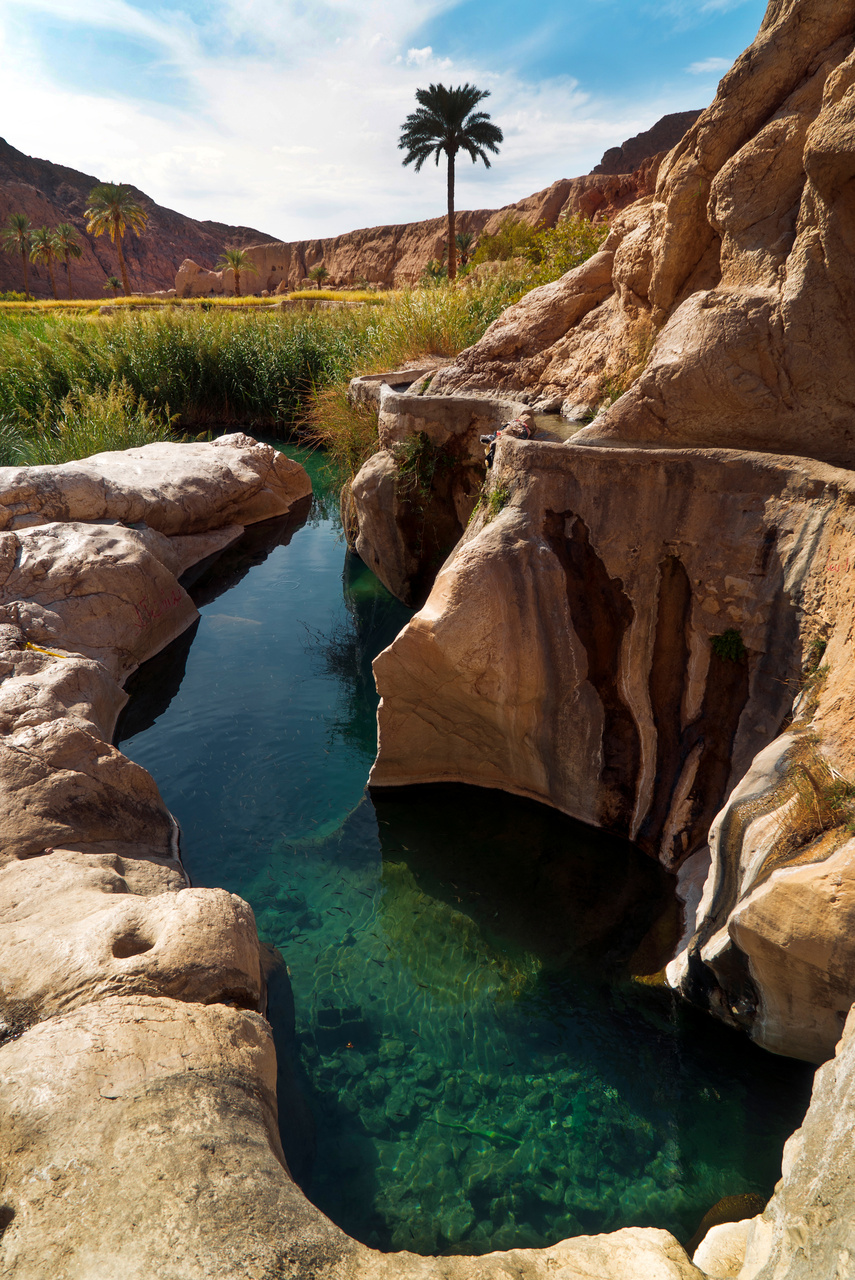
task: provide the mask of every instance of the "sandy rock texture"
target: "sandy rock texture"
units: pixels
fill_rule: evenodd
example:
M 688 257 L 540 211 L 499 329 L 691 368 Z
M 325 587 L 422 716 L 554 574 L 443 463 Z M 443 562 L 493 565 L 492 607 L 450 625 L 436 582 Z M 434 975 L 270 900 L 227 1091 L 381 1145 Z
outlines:
M 768 1047 L 820 1062 L 832 1052 L 855 992 L 850 920 L 851 847 L 835 836 L 782 850 L 780 812 L 760 831 L 716 815 L 724 802 L 753 814 L 772 785 L 758 756 L 774 741 L 798 691 L 808 654 L 816 637 L 825 635 L 833 673 L 818 693 L 818 703 L 787 742 L 820 732 L 822 749 L 845 777 L 855 774 L 855 744 L 842 723 L 851 700 L 851 589 L 843 565 L 855 565 L 853 474 L 806 460 L 727 451 L 588 447 L 508 440 L 500 444 L 491 483 L 507 503 L 493 519 L 485 506 L 442 569 L 424 607 L 374 665 L 381 700 L 379 750 L 371 778 L 372 786 L 454 781 L 495 787 L 548 802 L 573 816 L 630 837 L 672 870 L 698 857 L 703 892 L 674 973 L 675 984 Z M 776 811 L 790 803 L 786 767 L 774 777 Z M 717 649 L 725 632 L 736 632 L 744 650 L 731 658 Z
M 855 458 L 852 428 L 855 385 L 852 309 L 851 191 L 855 81 L 853 0 L 771 0 L 758 37 L 722 80 L 717 97 L 660 165 L 653 196 L 638 201 L 616 218 L 602 252 L 613 256 L 606 296 L 579 289 L 587 263 L 558 283 L 557 296 L 587 296 L 583 315 L 571 307 L 562 333 L 536 322 L 544 306 L 542 291 L 534 291 L 505 313 L 483 338 L 438 377 L 431 391 L 449 393 L 486 388 L 565 396 L 578 401 L 611 404 L 585 432 L 587 439 L 733 447 L 813 456 L 843 466 Z
M 445 397 L 440 401 L 420 393 L 423 383 L 417 381 L 409 391 L 398 392 L 385 385 L 380 388 L 378 416 L 378 450 L 364 465 L 350 485 L 346 499 L 351 540 L 358 553 L 396 597 L 413 608 L 423 605 L 439 568 L 460 539 L 475 508 L 486 472 L 485 449 L 479 437 L 492 433 L 505 422 L 526 411 L 526 406 L 504 398 Z M 353 392 L 358 396 L 363 389 L 358 385 Z

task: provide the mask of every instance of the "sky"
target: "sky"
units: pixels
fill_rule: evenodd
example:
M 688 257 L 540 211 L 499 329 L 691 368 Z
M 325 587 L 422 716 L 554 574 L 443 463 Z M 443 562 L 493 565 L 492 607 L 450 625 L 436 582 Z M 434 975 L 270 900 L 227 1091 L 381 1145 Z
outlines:
M 589 172 L 605 150 L 653 124 L 662 114 L 709 105 L 721 76 L 757 33 L 767 0 L 463 0 L 0 0 L 0 136 L 19 150 L 113 181 L 131 182 L 162 204 L 194 217 L 250 226 L 282 240 L 333 235 L 360 227 L 440 216 L 445 210 L 445 173 L 430 162 L 417 175 L 396 147 L 402 124 L 415 105 L 414 91 L 431 83 L 474 84 L 492 95 L 482 106 L 505 132 L 504 144 L 489 170 L 458 157 L 457 208 L 495 208 L 522 198 L 558 180 Z

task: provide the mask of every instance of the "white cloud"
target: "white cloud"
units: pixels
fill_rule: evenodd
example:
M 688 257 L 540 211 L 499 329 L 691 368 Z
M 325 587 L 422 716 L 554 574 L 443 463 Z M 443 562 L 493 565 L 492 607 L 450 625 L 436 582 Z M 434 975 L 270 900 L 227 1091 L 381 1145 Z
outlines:
M 414 91 L 450 63 L 441 49 L 417 43 L 426 21 L 455 5 L 456 0 L 289 0 L 212 0 L 205 17 L 193 20 L 165 7 L 143 11 L 123 0 L 0 0 L 0 52 L 5 48 L 0 104 L 7 140 L 17 148 L 110 180 L 133 182 L 160 203 L 197 217 L 253 226 L 266 233 L 288 239 L 337 234 L 354 228 L 439 216 L 445 208 L 445 173 L 430 164 L 418 175 L 402 167 L 397 141 L 402 123 L 415 104 Z M 634 101 L 631 108 L 589 97 L 569 76 L 528 82 L 475 56 L 454 63 L 453 83 L 471 82 L 492 92 L 486 108 L 505 133 L 505 142 L 490 171 L 463 160 L 458 166 L 457 195 L 459 208 L 496 207 L 521 198 L 561 178 L 589 171 L 605 149 L 651 125 L 663 113 L 696 105 L 672 93 Z M 72 89 L 36 38 L 39 11 L 150 42 L 160 51 L 193 108 L 141 100 L 136 84 L 124 90 Z
M 709 58 L 691 63 L 686 69 L 689 74 L 698 75 L 702 75 L 715 74 L 722 75 L 730 69 L 733 64 L 733 60 L 719 57 L 709 57 Z
M 413 66 L 424 67 L 433 57 L 433 50 L 430 45 L 420 49 L 414 48 L 410 48 L 407 53 L 406 62 L 408 66 Z

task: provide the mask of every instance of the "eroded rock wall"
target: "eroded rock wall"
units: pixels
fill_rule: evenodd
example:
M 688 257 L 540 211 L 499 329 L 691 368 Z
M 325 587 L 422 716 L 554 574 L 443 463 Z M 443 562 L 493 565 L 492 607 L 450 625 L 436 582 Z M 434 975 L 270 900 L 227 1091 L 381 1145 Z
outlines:
M 729 451 L 586 447 L 504 439 L 489 483 L 501 502 L 485 504 L 437 578 L 427 603 L 374 665 L 380 695 L 379 750 L 370 781 L 376 786 L 455 781 L 500 788 L 550 803 L 575 817 L 630 837 L 673 871 L 713 849 L 714 870 L 691 868 L 707 886 L 673 980 L 697 1000 L 775 1050 L 821 1062 L 832 1051 L 855 993 L 849 909 L 852 856 L 839 840 L 782 854 L 776 840 L 781 814 L 768 827 L 768 848 L 742 852 L 743 828 L 719 851 L 718 833 L 733 829 L 727 818 L 712 821 L 732 791 L 732 803 L 754 802 L 772 784 L 751 763 L 777 737 L 798 692 L 808 653 L 817 637 L 827 637 L 832 672 L 814 712 L 793 734 L 821 733 L 822 750 L 842 776 L 855 773 L 855 742 L 843 723 L 852 697 L 849 564 L 855 565 L 854 483 L 852 473 L 805 460 Z

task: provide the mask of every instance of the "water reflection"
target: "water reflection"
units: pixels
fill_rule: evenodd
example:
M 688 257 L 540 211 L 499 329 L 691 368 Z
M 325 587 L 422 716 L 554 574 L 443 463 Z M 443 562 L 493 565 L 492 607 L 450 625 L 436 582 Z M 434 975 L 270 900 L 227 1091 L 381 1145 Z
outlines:
M 674 926 L 668 877 L 629 845 L 580 826 L 537 804 L 470 787 L 417 788 L 363 795 L 374 748 L 376 698 L 369 663 L 409 616 L 340 541 L 330 498 L 298 528 L 283 529 L 268 545 L 262 528 L 202 572 L 192 587 L 203 614 L 195 637 L 139 672 L 122 730 L 124 749 L 153 773 L 182 828 L 182 853 L 195 884 L 222 885 L 252 902 L 261 935 L 285 959 L 292 981 L 272 962 L 269 1009 L 279 1052 L 284 1144 L 289 1162 L 319 1206 L 354 1236 L 383 1248 L 478 1252 L 633 1224 L 667 1226 L 686 1238 L 715 1199 L 743 1191 L 770 1192 L 779 1171 L 782 1144 L 806 1106 L 809 1068 L 764 1054 L 736 1034 L 674 1003 L 670 994 L 629 976 L 656 972 L 656 943 Z

